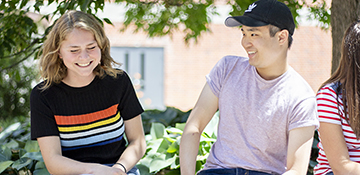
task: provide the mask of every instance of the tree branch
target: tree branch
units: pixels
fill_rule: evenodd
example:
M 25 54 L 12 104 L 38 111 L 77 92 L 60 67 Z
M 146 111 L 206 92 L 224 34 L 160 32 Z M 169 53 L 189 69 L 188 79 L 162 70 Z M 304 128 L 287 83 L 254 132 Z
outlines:
M 35 52 L 37 52 L 35 51 L 41 47 L 42 46 L 38 46 L 38 47 L 34 49 L 31 53 L 23 58 L 17 62 L 7 67 L 0 69 L 0 72 L 10 69 L 16 66 L 27 59 Z
M 3 56 L 5 57 L 0 57 L 0 59 L 10 58 L 18 55 L 22 53 L 27 51 L 27 50 L 33 46 L 38 43 L 39 39 L 40 38 L 36 38 L 31 44 L 30 42 L 30 45 L 22 50 L 11 55 Z

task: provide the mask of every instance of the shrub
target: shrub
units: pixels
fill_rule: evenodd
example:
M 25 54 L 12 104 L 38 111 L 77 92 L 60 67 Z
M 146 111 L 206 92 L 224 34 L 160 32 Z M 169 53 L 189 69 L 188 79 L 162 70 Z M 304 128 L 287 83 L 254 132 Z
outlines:
M 0 134 L 0 174 L 3 175 L 23 174 L 44 175 L 50 175 L 46 169 L 37 141 L 30 141 L 29 122 L 22 124 L 18 122 L 11 125 L 4 130 Z
M 149 110 L 144 112 L 143 120 L 144 130 L 147 131 L 145 136 L 147 144 L 147 149 L 144 156 L 137 165 L 142 175 L 162 174 L 171 175 L 176 175 L 180 174 L 179 149 L 180 141 L 187 118 L 190 112 L 183 112 L 175 108 L 169 107 L 165 111 L 153 110 Z M 4 130 L 0 132 L 0 175 L 21 174 L 48 175 L 47 171 L 38 146 L 37 141 L 30 141 L 30 123 L 28 118 L 23 124 L 17 122 L 9 126 Z M 201 137 L 198 154 L 196 162 L 196 171 L 202 169 L 205 163 L 212 145 L 215 141 L 217 137 L 217 126 L 220 114 L 216 113 L 204 130 Z M 316 160 L 318 152 L 317 144 L 319 141 L 316 131 L 314 139 L 309 166 L 308 175 L 312 175 L 313 167 L 317 164 Z
M 160 123 L 152 123 L 150 133 L 145 136 L 147 144 L 147 150 L 143 158 L 139 162 L 137 166 L 139 168 L 141 175 L 157 174 L 176 175 L 180 174 L 179 149 L 180 142 L 184 127 L 185 127 L 185 123 L 177 123 L 174 128 L 173 126 L 166 127 Z M 203 132 L 201 136 L 199 147 L 199 151 L 197 156 L 196 165 L 196 171 L 202 169 L 205 163 L 211 147 L 216 140 L 217 129 L 218 119 L 218 113 L 216 113 L 213 118 L 206 127 Z
M 191 110 L 184 112 L 176 108 L 172 107 L 167 107 L 165 111 L 157 110 L 158 109 L 148 110 L 144 111 L 141 115 L 145 134 L 149 134 L 152 123 L 157 122 L 157 123 L 161 123 L 166 127 L 170 126 L 175 127 L 176 123 L 185 123 L 191 111 Z

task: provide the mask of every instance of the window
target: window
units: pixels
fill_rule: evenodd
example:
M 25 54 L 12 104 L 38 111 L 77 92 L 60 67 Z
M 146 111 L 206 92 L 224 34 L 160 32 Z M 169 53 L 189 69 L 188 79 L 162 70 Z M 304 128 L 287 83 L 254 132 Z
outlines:
M 138 97 L 142 105 L 146 109 L 163 109 L 165 108 L 163 100 L 164 98 L 163 91 L 164 85 L 163 81 L 164 77 L 163 68 L 163 48 L 152 48 L 130 47 L 111 47 L 111 55 L 115 61 L 122 64 L 120 68 L 126 71 L 130 77 L 136 91 Z

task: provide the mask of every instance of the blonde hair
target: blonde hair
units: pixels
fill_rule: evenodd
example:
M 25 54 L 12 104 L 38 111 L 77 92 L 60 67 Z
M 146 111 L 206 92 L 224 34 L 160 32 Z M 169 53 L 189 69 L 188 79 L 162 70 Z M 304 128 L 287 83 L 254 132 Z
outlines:
M 67 75 L 67 69 L 59 55 L 60 46 L 70 32 L 75 28 L 84 30 L 89 31 L 94 34 L 95 39 L 101 51 L 101 60 L 99 65 L 93 71 L 95 75 L 103 78 L 107 74 L 111 76 L 116 77 L 118 73 L 122 73 L 122 71 L 118 69 L 113 69 L 112 64 L 121 65 L 114 61 L 110 54 L 110 43 L 108 39 L 105 34 L 104 29 L 94 16 L 83 12 L 79 11 L 70 10 L 59 18 L 55 23 L 52 28 L 45 41 L 41 50 L 41 54 L 39 62 L 40 70 L 40 76 L 46 81 L 42 89 L 45 89 L 49 87 L 54 83 L 60 83 Z

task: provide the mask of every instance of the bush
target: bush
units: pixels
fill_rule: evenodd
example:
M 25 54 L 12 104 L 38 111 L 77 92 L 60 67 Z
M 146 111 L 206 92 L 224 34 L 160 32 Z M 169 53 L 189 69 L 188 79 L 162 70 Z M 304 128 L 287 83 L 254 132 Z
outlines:
M 139 169 L 141 174 L 144 175 L 157 174 L 176 175 L 180 174 L 179 149 L 180 142 L 184 127 L 185 127 L 185 123 L 179 123 L 175 124 L 175 128 L 171 126 L 167 127 L 160 123 L 152 123 L 150 133 L 145 136 L 147 144 L 147 150 L 143 158 L 139 162 L 137 166 Z M 218 113 L 216 113 L 213 118 L 206 127 L 202 133 L 199 146 L 199 150 L 196 162 L 196 171 L 202 169 L 205 163 L 212 145 L 216 140 L 217 129 L 218 119 Z
M 143 123 L 146 134 L 147 149 L 144 156 L 137 165 L 142 175 L 162 174 L 171 175 L 176 175 L 180 174 L 179 149 L 180 141 L 186 121 L 190 112 L 183 112 L 175 108 L 169 107 L 164 111 L 154 110 L 148 110 L 143 113 Z M 17 122 L 9 126 L 0 133 L 0 175 L 21 174 L 48 175 L 47 171 L 38 146 L 37 141 L 30 141 L 30 123 L 28 117 L 23 124 Z M 215 141 L 217 137 L 217 126 L 219 117 L 217 112 L 202 133 L 199 148 L 196 164 L 196 171 L 202 169 L 205 163 L 212 145 Z M 308 175 L 312 175 L 313 167 L 317 164 L 316 160 L 318 153 L 317 145 L 318 141 L 317 133 L 315 133 L 313 146 L 309 166 Z
M 24 174 L 43 175 L 50 175 L 46 168 L 37 142 L 30 140 L 30 128 L 29 121 L 23 124 L 19 122 L 13 124 L 8 127 L 3 131 L 0 134 L 0 174 L 3 175 Z
M 141 115 L 145 134 L 149 134 L 152 123 L 161 123 L 166 127 L 170 126 L 175 127 L 176 123 L 185 123 L 191 111 L 191 110 L 184 112 L 176 108 L 172 107 L 167 107 L 166 110 L 162 111 L 154 109 L 155 110 L 148 110 L 144 111 Z

